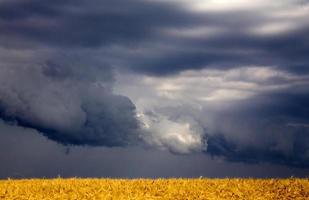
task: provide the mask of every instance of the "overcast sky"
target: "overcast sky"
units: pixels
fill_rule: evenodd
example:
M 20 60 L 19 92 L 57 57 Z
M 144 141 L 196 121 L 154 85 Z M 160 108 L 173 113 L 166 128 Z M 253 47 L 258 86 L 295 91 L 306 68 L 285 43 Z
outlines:
M 54 177 L 58 176 L 105 177 L 269 177 L 309 176 L 309 2 L 305 0 L 268 1 L 264 0 L 152 0 L 0 0 L 0 178 L 15 177 Z

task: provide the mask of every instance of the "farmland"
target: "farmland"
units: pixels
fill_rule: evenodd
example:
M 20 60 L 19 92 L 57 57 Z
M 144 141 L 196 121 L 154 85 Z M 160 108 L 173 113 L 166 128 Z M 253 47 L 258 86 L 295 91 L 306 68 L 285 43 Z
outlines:
M 208 179 L 204 178 L 198 179 L 82 179 L 76 178 L 64 179 L 59 178 L 55 179 L 50 179 L 4 180 L 0 181 L 0 199 L 171 199 L 175 200 L 180 199 L 253 199 L 309 199 L 309 179 L 298 179 L 294 178 L 286 179 Z

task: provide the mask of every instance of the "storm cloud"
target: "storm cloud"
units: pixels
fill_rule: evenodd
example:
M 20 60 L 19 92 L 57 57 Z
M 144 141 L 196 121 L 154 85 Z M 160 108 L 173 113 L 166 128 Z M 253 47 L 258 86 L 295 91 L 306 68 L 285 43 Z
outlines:
M 72 58 L 62 57 L 58 57 L 40 64 L 10 66 L 6 67 L 2 66 L 0 71 L 1 80 L 0 78 L 1 85 L 0 90 L 1 98 L 0 102 L 1 118 L 12 123 L 16 123 L 21 126 L 37 129 L 49 138 L 57 141 L 63 144 L 119 146 L 126 145 L 137 140 L 137 134 L 133 132 L 138 129 L 138 122 L 135 117 L 135 106 L 127 97 L 112 94 L 111 90 L 112 78 L 111 72 L 107 66 L 92 66 L 81 61 L 75 62 Z
M 236 162 L 244 162 L 254 164 L 266 162 L 304 168 L 308 168 L 308 116 L 308 77 L 264 67 L 248 67 L 237 69 L 232 69 L 224 71 L 218 70 L 187 71 L 178 75 L 159 77 L 148 76 L 132 82 L 132 77 L 128 79 L 123 76 L 119 76 L 120 83 L 117 87 L 118 92 L 127 95 L 136 103 L 137 109 L 146 120 L 146 127 L 155 128 L 147 123 L 147 119 L 152 119 L 154 114 L 161 117 L 155 117 L 157 124 L 170 122 L 171 124 L 176 123 L 183 126 L 181 131 L 176 128 L 170 130 L 165 128 L 164 135 L 154 134 L 152 138 L 147 137 L 146 142 L 160 147 L 162 142 L 170 138 L 177 142 L 178 153 L 190 149 L 190 152 L 203 152 L 213 156 L 213 158 Z M 141 90 L 148 91 L 143 95 L 137 92 Z M 128 86 L 127 81 L 131 82 L 133 86 Z M 184 131 L 187 124 L 188 130 Z
M 26 1 L 22 0 L 20 1 L 2 1 L 0 11 L 1 22 L 0 26 L 2 30 L 1 36 L 6 39 L 8 46 L 13 46 L 17 40 L 27 43 L 31 43 L 31 47 L 34 45 L 45 45 L 59 47 L 77 48 L 82 47 L 96 48 L 106 45 L 122 45 L 136 46 L 137 43 L 155 36 L 157 31 L 164 27 L 174 26 L 177 27 L 191 26 L 199 21 L 198 17 L 172 4 L 147 1 L 133 0 L 126 1 L 118 0 L 112 2 L 92 0 L 87 2 L 78 0 L 78 1 L 67 0 L 63 1 L 54 1 L 48 0 L 40 1 L 36 0 Z
M 270 2 L 263 0 L 253 0 L 250 4 L 244 0 L 226 1 L 182 0 L 178 1 L 144 0 L 86 1 L 60 0 L 0 0 L 0 118 L 9 124 L 35 129 L 41 134 L 64 145 L 115 146 L 138 145 L 163 149 L 178 154 L 205 153 L 217 158 L 235 162 L 256 163 L 265 162 L 296 167 L 309 168 L 309 135 L 308 137 L 309 111 L 309 67 L 309 22 L 309 3 L 305 1 L 292 1 Z

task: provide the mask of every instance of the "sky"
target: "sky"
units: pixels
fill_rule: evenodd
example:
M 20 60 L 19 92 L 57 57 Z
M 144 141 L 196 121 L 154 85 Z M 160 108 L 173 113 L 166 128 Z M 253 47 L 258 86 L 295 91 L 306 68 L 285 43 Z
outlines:
M 309 177 L 309 2 L 305 0 L 268 1 L 264 0 L 151 0 L 0 0 L 0 178 L 61 177 L 115 177 L 119 178 L 160 177 Z

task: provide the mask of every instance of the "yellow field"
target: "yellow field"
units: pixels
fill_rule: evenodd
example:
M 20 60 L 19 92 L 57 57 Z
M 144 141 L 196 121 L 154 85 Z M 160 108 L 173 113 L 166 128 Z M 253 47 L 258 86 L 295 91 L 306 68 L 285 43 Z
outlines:
M 6 180 L 0 181 L 0 199 L 92 199 L 174 199 L 172 200 L 181 199 L 252 199 L 256 200 L 263 199 L 309 199 L 309 179 L 217 179 L 134 179 L 130 180 L 122 179 L 42 179 L 20 180 Z

